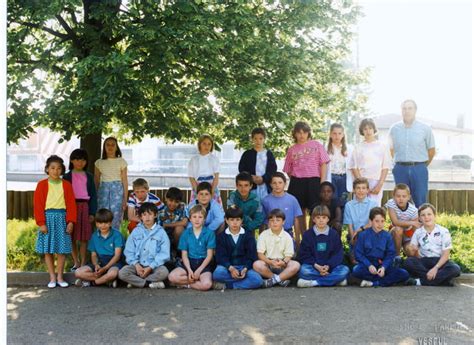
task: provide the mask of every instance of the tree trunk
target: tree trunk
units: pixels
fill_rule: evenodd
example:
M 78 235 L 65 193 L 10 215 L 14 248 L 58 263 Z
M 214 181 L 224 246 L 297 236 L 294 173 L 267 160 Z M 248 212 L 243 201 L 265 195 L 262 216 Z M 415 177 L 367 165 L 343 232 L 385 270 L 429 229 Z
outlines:
M 96 160 L 100 158 L 101 154 L 101 133 L 95 133 L 93 134 L 88 134 L 80 139 L 80 147 L 86 150 L 88 154 L 89 159 L 88 170 L 89 172 L 94 173 L 94 164 Z

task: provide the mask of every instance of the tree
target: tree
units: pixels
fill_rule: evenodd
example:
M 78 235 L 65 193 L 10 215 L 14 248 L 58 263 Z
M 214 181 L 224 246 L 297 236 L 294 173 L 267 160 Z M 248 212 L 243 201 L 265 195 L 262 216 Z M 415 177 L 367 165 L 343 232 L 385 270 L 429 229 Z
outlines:
M 146 135 L 187 142 L 192 141 L 205 132 L 214 136 L 217 143 L 232 139 L 243 147 L 248 141 L 248 134 L 254 126 L 264 126 L 269 133 L 269 145 L 280 155 L 291 140 L 291 129 L 297 118 L 311 123 L 315 131 L 325 127 L 329 118 L 338 119 L 342 114 L 360 109 L 360 102 L 349 96 L 353 87 L 364 80 L 364 76 L 355 74 L 345 63 L 352 34 L 351 27 L 359 14 L 359 8 L 348 1 L 297 1 L 288 3 L 271 1 L 223 2 L 199 0 L 192 1 L 118 0 L 54 0 L 46 1 L 8 0 L 8 117 L 7 121 L 8 141 L 14 142 L 32 132 L 35 126 L 46 126 L 63 134 L 65 140 L 76 134 L 82 139 L 82 145 L 91 144 L 92 156 L 97 157 L 101 134 L 117 131 L 130 140 L 138 140 Z

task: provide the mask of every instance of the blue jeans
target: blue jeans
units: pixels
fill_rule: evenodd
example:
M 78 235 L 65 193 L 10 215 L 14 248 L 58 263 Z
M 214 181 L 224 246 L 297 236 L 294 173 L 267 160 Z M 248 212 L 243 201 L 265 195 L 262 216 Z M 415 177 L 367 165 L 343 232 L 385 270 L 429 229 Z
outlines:
M 412 198 L 417 208 L 422 204 L 427 201 L 428 187 L 428 169 L 426 164 L 422 163 L 408 166 L 397 163 L 394 167 L 392 171 L 394 178 L 396 184 L 401 183 L 407 184 L 410 188 Z
M 321 276 L 318 270 L 315 269 L 312 265 L 308 264 L 303 264 L 300 269 L 299 274 L 299 278 L 306 280 L 315 280 L 321 286 L 333 286 L 341 282 L 346 278 L 350 271 L 348 267 L 342 264 L 335 267 L 332 270 L 329 274 L 325 276 Z
M 225 266 L 218 265 L 213 274 L 213 280 L 220 282 L 225 283 L 227 288 L 232 289 L 253 289 L 260 288 L 263 282 L 262 277 L 258 273 L 251 269 L 247 271 L 246 275 L 244 279 L 236 279 L 232 278 L 231 274 Z M 241 271 L 245 266 L 234 266 L 237 270 Z
M 340 175 L 332 174 L 331 176 L 331 180 L 334 187 L 335 187 L 335 191 L 334 196 L 335 198 L 340 199 L 343 193 L 347 192 L 346 183 L 347 175 L 345 174 Z
M 376 274 L 374 275 L 370 273 L 369 268 L 361 264 L 357 264 L 353 269 L 352 273 L 354 277 L 364 280 L 371 281 L 374 283 L 374 286 L 382 286 L 382 287 L 394 285 L 394 284 L 406 281 L 409 277 L 408 273 L 405 269 L 399 268 L 390 267 L 386 269 L 385 274 L 382 278 Z

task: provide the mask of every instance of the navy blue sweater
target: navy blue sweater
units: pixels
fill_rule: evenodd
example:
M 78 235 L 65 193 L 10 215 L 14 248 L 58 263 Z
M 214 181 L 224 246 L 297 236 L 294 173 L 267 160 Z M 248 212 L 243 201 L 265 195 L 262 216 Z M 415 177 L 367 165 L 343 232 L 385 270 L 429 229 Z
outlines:
M 233 266 L 241 265 L 247 267 L 248 270 L 252 269 L 253 262 L 257 260 L 256 242 L 252 231 L 250 231 L 240 235 L 236 244 L 231 235 L 226 234 L 224 230 L 217 236 L 216 257 L 216 261 L 217 265 L 221 265 L 227 268 L 232 265 Z
M 256 170 L 257 150 L 253 149 L 248 150 L 243 153 L 239 162 L 238 170 L 241 172 L 246 171 L 252 175 L 256 175 Z M 270 181 L 272 174 L 277 171 L 277 166 L 275 158 L 272 152 L 267 149 L 267 161 L 265 174 L 262 177 L 267 187 L 269 193 L 271 192 Z M 253 189 L 257 188 L 256 184 L 254 184 Z
M 355 257 L 357 261 L 367 267 L 373 265 L 378 269 L 381 265 L 386 269 L 391 265 L 396 253 L 392 237 L 388 232 L 383 230 L 377 233 L 371 228 L 369 228 L 358 234 L 357 242 L 355 248 Z
M 333 268 L 343 263 L 343 249 L 340 237 L 334 229 L 330 228 L 328 235 L 324 235 L 324 234 L 316 236 L 314 228 L 309 228 L 303 235 L 302 241 L 300 245 L 299 254 L 299 260 L 301 264 L 308 264 L 314 266 L 315 263 L 322 266 L 328 265 L 331 271 Z

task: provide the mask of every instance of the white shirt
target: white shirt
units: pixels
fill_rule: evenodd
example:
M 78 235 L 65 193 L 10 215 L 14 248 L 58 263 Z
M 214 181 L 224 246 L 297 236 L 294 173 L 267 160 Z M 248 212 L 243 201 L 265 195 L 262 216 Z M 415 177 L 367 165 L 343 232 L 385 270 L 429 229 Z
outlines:
M 227 235 L 231 235 L 234 242 L 236 244 L 240 235 L 245 234 L 245 229 L 241 227 L 239 233 L 235 234 L 232 233 L 229 228 L 226 228 L 225 232 Z
M 440 257 L 443 251 L 452 248 L 452 242 L 449 230 L 437 224 L 436 224 L 434 229 L 429 234 L 424 227 L 417 229 L 411 239 L 410 244 L 415 246 L 419 248 L 419 252 L 422 257 Z
M 205 155 L 198 154 L 192 157 L 188 164 L 188 177 L 192 177 L 196 179 L 200 177 L 214 176 L 217 173 L 219 173 L 219 158 L 210 152 L 209 154 Z

